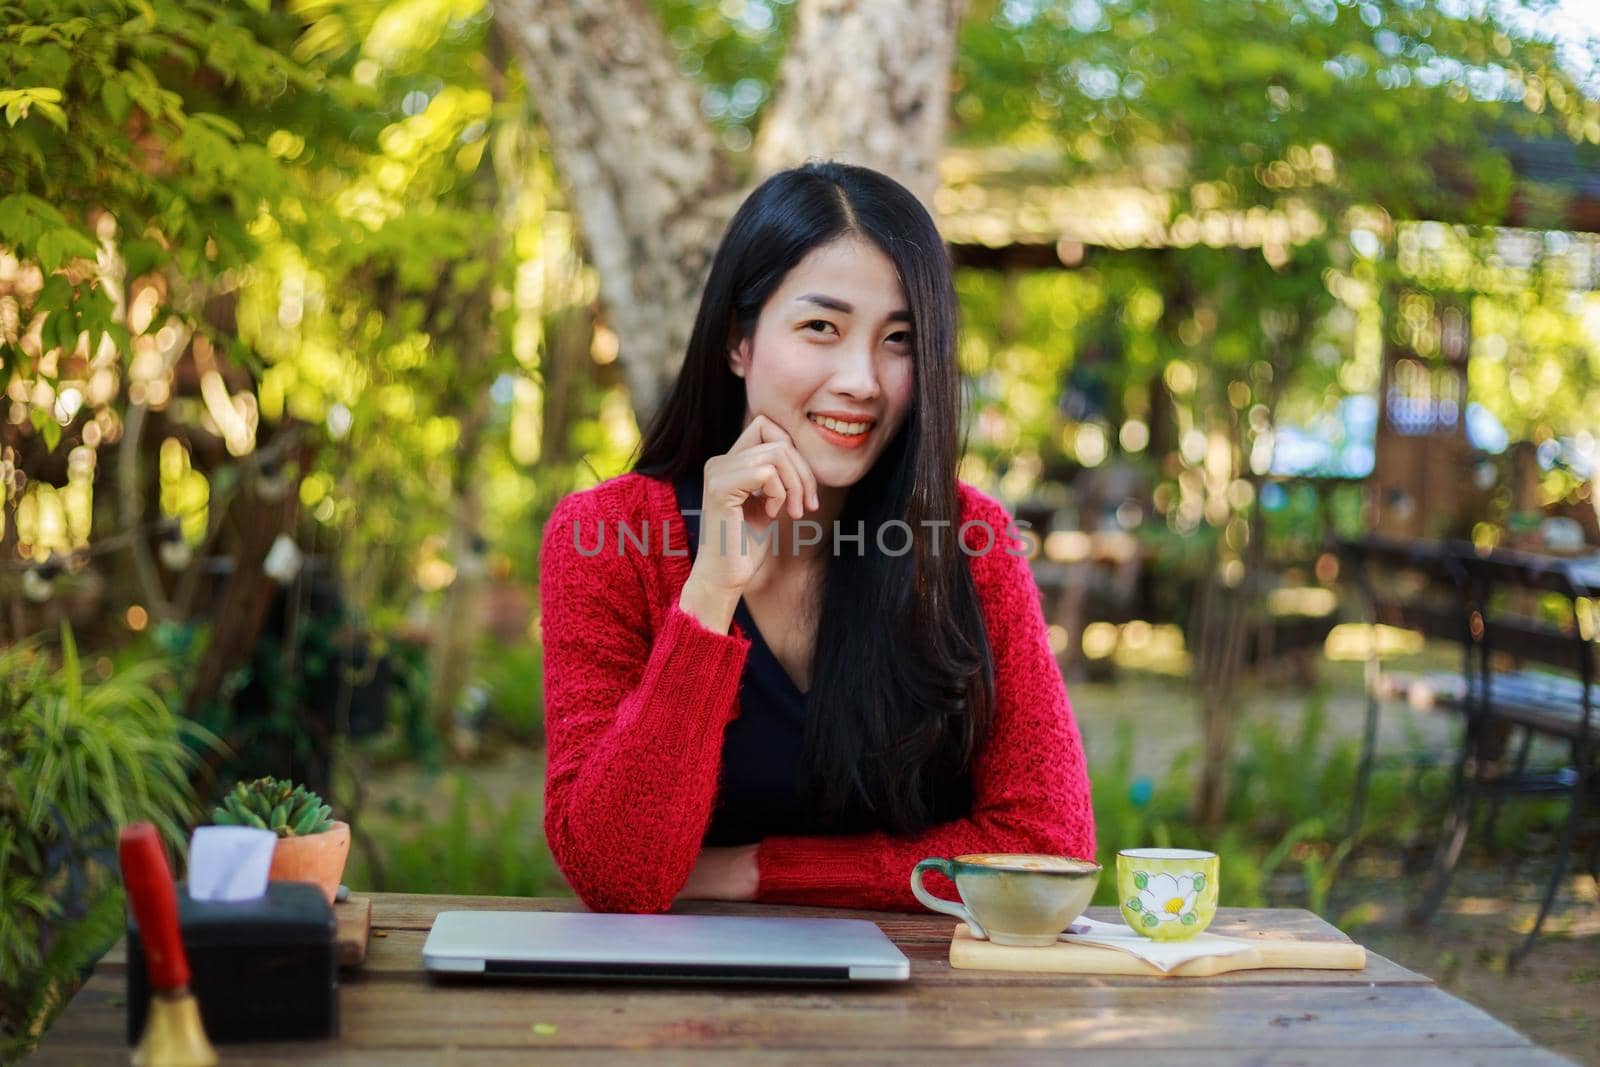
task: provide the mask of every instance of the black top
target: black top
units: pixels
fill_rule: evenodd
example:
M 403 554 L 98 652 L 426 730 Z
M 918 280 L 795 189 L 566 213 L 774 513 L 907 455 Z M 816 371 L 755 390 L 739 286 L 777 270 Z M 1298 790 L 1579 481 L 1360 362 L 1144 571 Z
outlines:
M 729 846 L 755 843 L 768 836 L 824 832 L 802 808 L 799 793 L 800 758 L 806 719 L 806 698 L 767 645 L 742 597 L 733 614 L 751 643 L 740 681 L 741 714 L 726 726 L 717 803 L 703 843 L 708 846 Z M 674 483 L 678 502 L 688 531 L 688 547 L 692 558 L 697 549 L 702 485 L 697 479 Z

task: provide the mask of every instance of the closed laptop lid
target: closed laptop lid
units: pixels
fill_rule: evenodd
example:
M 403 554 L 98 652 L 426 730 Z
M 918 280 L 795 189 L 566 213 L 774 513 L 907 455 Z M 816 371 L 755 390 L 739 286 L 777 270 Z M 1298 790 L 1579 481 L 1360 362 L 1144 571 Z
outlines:
M 486 911 L 445 911 L 438 914 L 423 949 L 424 968 L 437 973 L 606 979 L 771 980 L 796 981 L 901 980 L 909 978 L 909 961 L 875 923 L 861 919 Z

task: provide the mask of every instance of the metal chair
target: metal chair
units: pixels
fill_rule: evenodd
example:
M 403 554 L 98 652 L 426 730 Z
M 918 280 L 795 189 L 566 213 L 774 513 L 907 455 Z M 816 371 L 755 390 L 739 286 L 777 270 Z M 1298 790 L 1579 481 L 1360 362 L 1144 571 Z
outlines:
M 1477 552 L 1470 544 L 1456 543 L 1444 547 L 1465 577 L 1469 601 L 1466 684 L 1450 699 L 1466 717 L 1466 728 L 1454 768 L 1449 811 L 1422 899 L 1408 917 L 1414 926 L 1427 922 L 1446 895 L 1478 806 L 1486 796 L 1492 801 L 1487 828 L 1491 834 L 1503 800 L 1512 796 L 1567 796 L 1568 804 L 1556 860 L 1531 931 L 1509 956 L 1513 966 L 1530 951 L 1552 906 L 1567 866 L 1581 816 L 1597 795 L 1600 688 L 1596 683 L 1596 645 L 1585 633 L 1579 605 L 1585 590 L 1578 588 L 1563 561 L 1516 552 Z M 1508 597 L 1555 593 L 1564 601 L 1571 625 L 1561 628 L 1509 609 Z M 1569 746 L 1570 765 L 1546 771 L 1528 771 L 1527 762 L 1534 737 L 1548 737 Z M 1496 669 L 1497 662 L 1507 658 L 1539 664 L 1564 674 Z M 1504 766 L 1505 743 L 1516 730 L 1523 734 L 1509 772 Z M 1591 872 L 1600 853 L 1589 854 Z
M 1353 838 L 1360 830 L 1375 762 L 1381 703 L 1387 696 L 1406 696 L 1414 679 L 1390 679 L 1382 671 L 1378 626 L 1382 625 L 1418 632 L 1428 637 L 1458 644 L 1462 647 L 1462 678 L 1470 677 L 1473 663 L 1466 575 L 1453 556 L 1435 543 L 1371 536 L 1338 543 L 1339 557 L 1361 591 L 1370 637 L 1364 675 L 1366 703 L 1361 750 L 1346 831 Z M 1411 754 L 1410 761 L 1414 771 L 1445 761 L 1446 757 Z M 1436 686 L 1442 680 L 1428 679 Z

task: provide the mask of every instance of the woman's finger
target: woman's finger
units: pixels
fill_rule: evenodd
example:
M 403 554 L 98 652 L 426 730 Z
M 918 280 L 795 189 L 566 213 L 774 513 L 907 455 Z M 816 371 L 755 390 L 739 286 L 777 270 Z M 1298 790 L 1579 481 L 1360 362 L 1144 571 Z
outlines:
M 819 484 L 814 473 L 801 455 L 791 435 L 774 421 L 762 415 L 757 415 L 752 421 L 752 428 L 759 422 L 762 441 L 766 443 L 784 445 L 800 476 L 800 484 L 796 487 L 802 501 L 811 508 L 819 507 Z
M 811 497 L 803 473 L 804 461 L 792 447 L 774 441 L 745 453 L 761 462 L 775 464 L 786 491 L 786 505 L 792 517 L 796 519 L 803 517 Z
M 799 452 L 798 448 L 792 448 L 793 455 L 801 476 L 809 505 L 813 509 L 820 507 L 819 483 L 809 464 Z
M 773 439 L 773 434 L 788 436 L 769 419 L 762 415 L 756 415 L 735 440 L 728 450 L 729 455 L 751 448 Z
M 774 462 L 779 466 L 781 475 L 789 492 L 788 510 L 792 518 L 801 519 L 810 505 L 812 495 L 807 485 L 803 471 L 806 465 L 795 449 L 790 446 L 776 445 L 772 454 Z
M 758 413 L 745 428 L 728 451 L 729 455 L 762 449 L 770 454 L 780 452 L 790 459 L 786 467 L 785 480 L 800 510 L 794 517 L 802 517 L 806 508 L 819 507 L 819 484 L 814 473 L 796 448 L 791 435 L 773 420 Z
M 769 518 L 775 518 L 782 509 L 789 494 L 779 473 L 776 463 L 769 461 L 759 465 L 755 470 L 760 479 L 760 484 L 766 498 L 763 502 L 764 509 Z

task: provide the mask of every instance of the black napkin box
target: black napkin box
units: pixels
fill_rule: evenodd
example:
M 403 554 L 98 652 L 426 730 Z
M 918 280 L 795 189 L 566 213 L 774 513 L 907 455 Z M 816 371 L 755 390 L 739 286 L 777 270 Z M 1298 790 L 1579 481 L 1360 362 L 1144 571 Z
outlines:
M 336 921 L 322 890 L 311 883 L 271 881 L 263 898 L 236 902 L 192 900 L 181 880 L 177 885 L 179 921 L 192 976 L 191 983 L 207 1035 L 214 1042 L 334 1038 L 338 1033 Z M 127 1032 L 129 1044 L 136 1044 L 143 1033 L 150 991 L 137 922 L 130 915 L 127 936 Z

